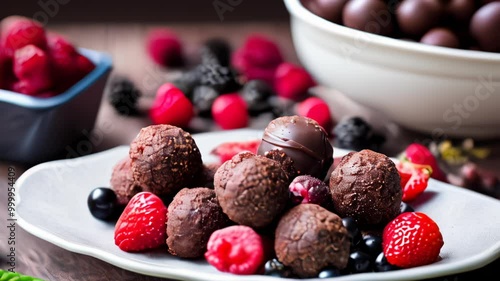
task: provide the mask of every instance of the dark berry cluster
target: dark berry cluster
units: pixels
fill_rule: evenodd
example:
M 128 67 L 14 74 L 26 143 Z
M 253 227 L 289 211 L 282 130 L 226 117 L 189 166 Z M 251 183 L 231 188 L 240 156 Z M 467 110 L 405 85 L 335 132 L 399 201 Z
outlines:
M 353 117 L 345 118 L 338 123 L 333 130 L 334 138 L 334 146 L 341 148 L 359 151 L 363 149 L 370 149 L 376 151 L 380 151 L 380 147 L 385 141 L 385 137 L 375 132 L 370 124 L 360 117 L 355 116 Z
M 138 113 L 137 104 L 138 100 L 142 94 L 135 85 L 130 79 L 123 77 L 117 77 L 110 81 L 109 89 L 109 96 L 108 94 L 110 104 L 114 107 L 117 112 L 122 115 L 134 115 Z
M 377 233 L 362 233 L 354 219 L 347 217 L 342 219 L 343 224 L 347 229 L 351 238 L 351 248 L 348 263 L 346 268 L 340 269 L 333 267 L 328 267 L 319 272 L 317 278 L 328 278 L 368 272 L 384 272 L 398 270 L 399 268 L 389 263 L 384 255 L 382 248 L 382 237 Z M 287 278 L 297 278 L 289 268 L 281 263 L 278 259 L 272 258 L 265 263 L 264 270 L 265 275 Z M 412 210 L 409 205 L 405 204 L 400 208 L 407 210 Z

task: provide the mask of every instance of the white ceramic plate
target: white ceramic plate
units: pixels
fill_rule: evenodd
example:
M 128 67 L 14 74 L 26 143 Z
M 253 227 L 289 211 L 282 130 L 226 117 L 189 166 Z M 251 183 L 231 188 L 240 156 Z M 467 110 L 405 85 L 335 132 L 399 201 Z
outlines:
M 173 257 L 163 251 L 155 251 L 144 253 L 125 253 L 115 246 L 113 238 L 114 226 L 93 218 L 87 208 L 86 200 L 89 193 L 95 187 L 109 185 L 112 168 L 118 160 L 126 156 L 128 152 L 128 146 L 122 146 L 103 152 L 70 160 L 62 160 L 41 164 L 26 171 L 17 182 L 17 216 L 19 225 L 32 234 L 70 251 L 92 256 L 119 267 L 147 275 L 184 280 L 212 280 L 216 281 L 233 280 L 280 280 L 275 277 L 263 276 L 238 276 L 220 272 L 203 261 L 189 261 Z M 500 257 L 500 201 L 463 189 L 431 180 L 427 190 L 413 206 L 416 210 L 425 212 L 437 222 L 441 229 L 445 243 L 441 252 L 442 259 L 434 264 L 415 268 L 384 273 L 367 273 L 334 278 L 338 280 L 412 280 L 453 274 L 478 268 Z M 209 153 L 213 147 L 222 142 L 234 140 L 245 140 L 259 138 L 262 132 L 253 130 L 238 130 L 194 135 L 195 140 L 201 151 L 205 162 L 216 161 Z M 335 155 L 339 156 L 347 152 L 336 148 Z

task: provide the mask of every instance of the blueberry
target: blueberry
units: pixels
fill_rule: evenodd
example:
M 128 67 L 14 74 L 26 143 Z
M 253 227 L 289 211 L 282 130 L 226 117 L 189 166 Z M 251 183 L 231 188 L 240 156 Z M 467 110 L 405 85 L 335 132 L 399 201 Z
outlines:
M 367 272 L 371 271 L 372 267 L 371 266 L 371 259 L 369 255 L 361 251 L 355 251 L 350 254 L 348 264 L 348 269 L 349 269 L 351 273 L 360 273 Z
M 198 115 L 204 117 L 211 117 L 211 110 L 214 100 L 220 95 L 216 90 L 209 86 L 202 86 L 204 85 L 194 88 L 192 96 L 192 101 L 193 105 L 196 109 Z
M 333 130 L 334 138 L 334 146 L 341 148 L 359 151 L 363 149 L 371 149 L 377 151 L 385 140 L 383 136 L 375 133 L 370 124 L 369 124 L 363 119 L 359 117 L 350 117 L 342 120 L 337 124 Z
M 250 115 L 255 116 L 259 115 L 261 113 L 271 111 L 272 106 L 269 100 L 275 94 L 271 87 L 265 81 L 259 80 L 251 80 L 246 83 L 243 88 L 241 92 L 242 97 L 246 101 Z
M 267 261 L 264 266 L 264 275 L 287 278 L 292 277 L 293 277 L 293 273 L 292 273 L 291 269 L 281 263 L 278 259 L 274 258 L 272 259 Z
M 363 250 L 368 254 L 369 254 L 372 260 L 375 260 L 378 255 L 382 252 L 382 241 L 381 237 L 376 235 L 370 234 L 363 236 L 363 242 L 364 240 L 363 246 Z
M 390 264 L 387 260 L 383 252 L 381 252 L 377 257 L 374 264 L 374 271 L 377 272 L 384 272 L 391 271 L 399 269 L 398 267 Z
M 331 267 L 323 269 L 318 275 L 318 278 L 322 279 L 324 278 L 328 278 L 337 277 L 341 276 L 341 272 L 339 269 L 332 267 Z
M 408 212 L 414 212 L 414 208 L 412 207 L 408 204 L 404 202 L 401 202 L 401 206 L 400 207 L 401 213 Z
M 356 222 L 353 218 L 349 217 L 346 217 L 342 219 L 342 220 L 344 227 L 346 227 L 351 238 L 351 249 L 357 248 L 362 240 L 362 236 L 359 228 Z
M 89 195 L 87 201 L 88 207 L 91 214 L 96 218 L 102 220 L 114 220 L 118 217 L 120 213 L 123 208 L 123 206 L 118 203 L 117 197 L 115 193 L 112 189 L 105 187 L 99 187 L 92 190 Z

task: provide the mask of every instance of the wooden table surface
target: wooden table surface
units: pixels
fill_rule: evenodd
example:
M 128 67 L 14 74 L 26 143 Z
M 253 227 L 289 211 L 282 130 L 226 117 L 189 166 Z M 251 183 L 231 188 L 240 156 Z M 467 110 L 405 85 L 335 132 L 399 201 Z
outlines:
M 142 91 L 145 97 L 141 102 L 143 107 L 147 107 L 157 87 L 171 77 L 168 72 L 152 64 L 145 54 L 144 41 L 147 29 L 160 25 L 86 24 L 76 25 L 48 26 L 49 29 L 63 33 L 78 46 L 107 52 L 112 56 L 114 65 L 114 74 L 129 76 Z M 95 258 L 70 252 L 31 235 L 18 226 L 16 230 L 16 271 L 49 280 L 140 280 L 149 281 L 162 279 L 140 275 L 111 265 Z M 201 43 L 208 38 L 223 37 L 235 46 L 239 46 L 247 35 L 254 33 L 261 33 L 273 38 L 281 46 L 287 61 L 298 62 L 293 47 L 287 22 L 255 23 L 177 24 L 168 26 L 178 33 L 185 45 L 186 52 L 190 57 L 194 57 Z M 125 117 L 117 115 L 104 98 L 94 129 L 102 135 L 102 139 L 95 143 L 94 151 L 100 151 L 123 144 L 129 144 L 141 128 L 151 123 L 146 117 Z M 0 163 L 0 189 L 3 193 L 0 202 L 0 217 L 3 223 L 7 222 L 7 201 L 6 197 L 8 184 L 7 179 L 8 167 L 16 167 L 16 177 L 20 176 L 28 167 L 6 163 Z M 489 273 L 498 274 L 500 262 L 498 260 L 488 266 L 477 271 L 446 277 L 438 280 L 467 280 L 479 274 Z M 7 241 L 7 227 L 0 227 L 0 256 L 1 268 L 8 268 L 6 254 L 9 248 Z M 398 139 L 393 147 L 395 152 L 415 138 L 415 135 L 399 131 L 402 137 Z M 346 104 L 350 102 L 339 98 L 339 106 L 334 115 L 339 116 L 347 112 Z M 267 120 L 254 120 L 250 126 L 261 129 L 267 124 Z M 197 129 L 217 130 L 215 126 L 199 123 Z M 495 173 L 500 174 L 499 161 L 495 160 L 496 169 Z M 499 141 L 490 141 L 493 146 L 498 147 Z M 488 214 L 477 214 L 485 216 Z

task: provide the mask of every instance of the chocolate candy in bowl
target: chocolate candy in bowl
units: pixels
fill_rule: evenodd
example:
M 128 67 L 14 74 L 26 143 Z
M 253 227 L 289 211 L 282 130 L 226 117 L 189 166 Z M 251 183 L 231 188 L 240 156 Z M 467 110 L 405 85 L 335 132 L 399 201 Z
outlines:
M 500 53 L 495 52 L 500 32 L 500 24 L 495 24 L 499 19 L 495 6 L 500 4 L 496 1 L 475 6 L 476 10 L 469 18 L 467 7 L 459 5 L 458 1 L 451 1 L 438 12 L 439 18 L 435 24 L 417 28 L 413 34 L 403 32 L 397 11 L 403 7 L 386 0 L 387 10 L 379 9 L 366 24 L 364 31 L 344 26 L 325 19 L 308 10 L 299 0 L 284 0 L 291 17 L 291 27 L 294 46 L 301 62 L 320 84 L 337 90 L 356 102 L 382 113 L 404 128 L 425 133 L 437 138 L 450 137 L 473 137 L 477 139 L 490 139 L 500 137 L 500 116 L 496 113 L 500 105 Z M 420 43 L 422 37 L 435 28 L 453 28 L 453 34 L 459 38 L 460 49 L 449 47 L 456 46 L 452 36 L 446 36 L 446 32 L 431 33 L 431 38 L 423 41 L 448 47 L 434 46 Z M 373 34 L 391 24 L 395 24 L 394 31 L 386 36 Z M 326 90 L 317 94 L 331 105 L 335 103 L 334 98 Z M 368 0 L 350 0 L 344 7 L 342 12 L 355 4 L 373 2 Z M 437 4 L 430 0 L 416 1 L 427 2 L 429 11 Z M 416 5 L 415 0 L 404 0 L 405 5 Z M 465 22 L 469 21 L 471 26 L 469 31 Z M 483 36 L 486 29 L 490 37 Z

